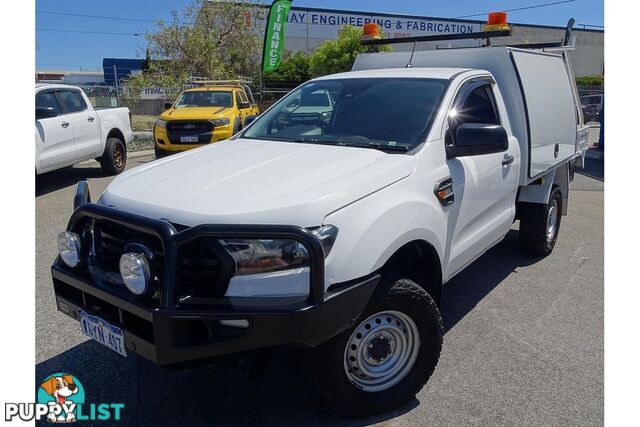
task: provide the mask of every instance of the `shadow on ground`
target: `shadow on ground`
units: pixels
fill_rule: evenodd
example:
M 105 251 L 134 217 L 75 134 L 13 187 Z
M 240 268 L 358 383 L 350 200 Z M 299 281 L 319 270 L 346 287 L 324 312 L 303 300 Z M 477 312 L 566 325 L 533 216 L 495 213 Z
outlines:
M 54 372 L 68 372 L 78 377 L 84 385 L 88 403 L 125 403 L 120 426 L 144 426 L 187 425 L 191 426 L 220 425 L 272 425 L 293 424 L 318 425 L 334 424 L 359 426 L 387 421 L 406 413 L 420 404 L 416 398 L 396 411 L 373 417 L 360 419 L 346 418 L 326 410 L 300 374 L 295 358 L 287 352 L 276 353 L 264 375 L 254 379 L 248 378 L 242 364 L 232 363 L 182 372 L 175 372 L 159 368 L 133 354 L 123 358 L 92 341 L 87 341 L 36 366 L 36 379 L 42 379 Z M 518 267 L 528 265 L 536 261 L 519 250 L 517 232 L 511 231 L 502 242 L 446 285 L 443 304 L 445 330 L 449 331 L 487 295 Z
M 582 169 L 577 169 L 576 173 L 604 182 L 604 161 L 600 159 L 587 158 L 585 162 L 585 167 Z
M 99 165 L 93 166 L 82 166 L 70 167 L 61 169 L 36 176 L 36 184 L 35 193 L 36 197 L 40 196 L 74 185 L 79 181 L 91 178 L 98 178 L 107 176 L 103 172 Z

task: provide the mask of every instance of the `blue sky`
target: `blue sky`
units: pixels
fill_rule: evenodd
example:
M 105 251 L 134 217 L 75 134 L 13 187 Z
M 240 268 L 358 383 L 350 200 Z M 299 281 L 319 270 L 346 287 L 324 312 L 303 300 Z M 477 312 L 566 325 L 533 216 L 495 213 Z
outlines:
M 146 45 L 144 37 L 140 36 L 54 32 L 36 30 L 36 69 L 65 69 L 69 70 L 86 69 L 100 69 L 103 57 L 135 58 L 140 56 Z M 555 0 L 493 0 L 489 1 L 455 0 L 294 0 L 294 6 L 301 6 L 444 17 L 454 17 L 497 10 L 502 10 L 553 2 Z M 172 9 L 180 9 L 191 0 L 120 0 L 98 1 L 76 0 L 36 0 L 36 11 L 42 11 L 118 17 L 145 20 L 168 19 Z M 564 26 L 569 17 L 574 17 L 579 24 L 604 25 L 603 0 L 576 0 L 572 2 L 535 9 L 509 12 L 509 22 Z M 153 28 L 153 22 L 112 20 L 58 15 L 36 12 L 36 29 L 63 30 L 126 33 L 143 33 Z M 483 16 L 471 19 L 484 19 Z

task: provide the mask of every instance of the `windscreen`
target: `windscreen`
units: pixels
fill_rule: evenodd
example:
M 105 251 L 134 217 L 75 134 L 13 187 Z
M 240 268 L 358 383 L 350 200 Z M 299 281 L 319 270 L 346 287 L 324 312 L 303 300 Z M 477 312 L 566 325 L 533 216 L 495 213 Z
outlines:
M 229 91 L 189 91 L 187 92 L 183 92 L 175 104 L 175 108 L 200 107 L 232 107 L 232 93 Z
M 379 149 L 392 152 L 407 152 L 423 141 L 449 81 L 440 79 L 396 78 L 353 78 L 312 81 L 294 90 L 259 118 L 242 136 L 248 138 L 290 142 L 326 144 Z M 319 102 L 321 98 L 327 101 Z M 302 106 L 316 106 L 311 108 Z

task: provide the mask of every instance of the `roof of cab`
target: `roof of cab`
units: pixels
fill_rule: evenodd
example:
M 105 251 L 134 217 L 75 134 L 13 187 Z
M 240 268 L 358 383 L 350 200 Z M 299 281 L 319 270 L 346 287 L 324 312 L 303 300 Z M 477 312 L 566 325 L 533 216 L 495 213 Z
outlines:
M 215 85 L 217 86 L 205 86 L 190 88 L 185 90 L 184 92 L 199 91 L 230 91 L 236 88 L 239 88 L 239 86 L 230 86 L 232 85 L 224 86 L 219 86 Z
M 379 78 L 383 77 L 406 78 L 425 78 L 444 79 L 448 80 L 453 78 L 462 73 L 470 71 L 478 71 L 466 68 L 421 67 L 416 67 L 412 68 L 392 68 L 374 69 L 357 71 L 353 71 L 335 74 L 320 77 L 314 80 L 319 80 L 343 78 Z
M 80 89 L 79 87 L 71 85 L 63 84 L 40 83 L 36 83 L 35 86 L 36 89 L 47 88 L 53 88 L 51 89 L 60 88 L 64 88 L 68 89 L 71 88 L 76 89 Z

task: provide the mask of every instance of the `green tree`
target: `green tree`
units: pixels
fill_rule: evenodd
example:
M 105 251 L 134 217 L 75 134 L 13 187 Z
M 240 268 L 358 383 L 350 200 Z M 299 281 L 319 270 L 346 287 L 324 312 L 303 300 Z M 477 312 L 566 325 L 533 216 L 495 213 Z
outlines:
M 291 53 L 290 51 L 286 51 L 283 55 L 283 58 L 281 64 L 278 69 L 272 72 L 265 73 L 264 76 L 265 81 L 269 82 L 285 84 L 288 83 L 297 84 L 308 80 L 312 77 L 309 71 L 309 65 L 310 57 L 302 52 Z
M 215 79 L 233 78 L 239 75 L 248 76 L 256 75 L 258 71 L 262 40 L 261 30 L 250 25 L 261 17 L 262 9 L 258 7 L 259 3 L 239 0 L 222 1 L 193 0 L 180 13 L 174 10 L 170 22 L 158 21 L 154 29 L 146 34 L 147 43 L 145 69 L 142 73 L 129 79 L 128 86 L 135 92 L 145 86 L 179 87 L 185 84 L 193 76 Z
M 602 86 L 604 83 L 604 77 L 596 75 L 592 75 L 594 76 L 589 76 L 577 77 L 576 80 L 576 84 L 579 85 L 591 85 Z
M 337 39 L 328 41 L 319 46 L 313 53 L 310 58 L 310 73 L 314 76 L 343 72 L 350 70 L 358 54 L 370 51 L 370 48 L 360 44 L 360 38 L 362 34 L 362 30 L 357 27 L 346 25 L 341 29 Z M 382 46 L 377 50 L 382 51 L 391 51 L 390 46 Z M 384 33 L 380 35 L 384 38 Z

